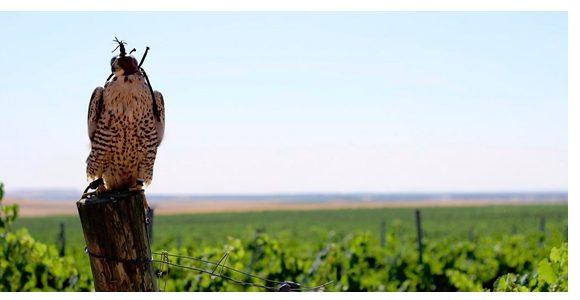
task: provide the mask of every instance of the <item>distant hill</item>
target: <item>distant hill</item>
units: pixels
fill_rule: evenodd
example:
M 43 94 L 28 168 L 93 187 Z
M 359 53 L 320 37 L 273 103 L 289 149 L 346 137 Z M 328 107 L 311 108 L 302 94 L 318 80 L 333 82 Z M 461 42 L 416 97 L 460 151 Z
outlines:
M 306 203 L 317 202 L 332 202 L 336 201 L 349 202 L 376 202 L 407 201 L 424 201 L 428 202 L 439 201 L 473 200 L 478 201 L 484 200 L 494 202 L 511 202 L 515 203 L 522 202 L 568 202 L 568 192 L 516 192 L 482 193 L 477 193 L 315 193 L 293 194 L 250 194 L 228 195 L 183 195 L 161 194 L 147 194 L 148 201 L 160 203 L 165 201 L 176 202 L 217 201 L 249 201 Z M 83 192 L 72 189 L 59 189 L 49 190 L 24 189 L 20 190 L 6 190 L 6 198 L 37 200 L 66 200 L 77 201 Z
M 335 201 L 356 202 L 378 202 L 401 201 L 444 201 L 467 200 L 482 200 L 502 202 L 567 202 L 568 196 L 567 192 L 545 192 L 541 193 L 531 192 L 523 192 L 521 193 L 331 193 L 309 194 L 251 194 L 229 195 L 188 195 L 184 196 L 166 195 L 148 195 L 148 199 L 152 201 L 194 201 L 198 200 L 229 201 L 248 201 L 281 202 L 331 202 Z
M 29 189 L 11 190 L 9 189 L 5 191 L 5 197 L 15 199 L 45 200 L 49 201 L 52 200 L 78 200 L 83 192 L 72 189 Z

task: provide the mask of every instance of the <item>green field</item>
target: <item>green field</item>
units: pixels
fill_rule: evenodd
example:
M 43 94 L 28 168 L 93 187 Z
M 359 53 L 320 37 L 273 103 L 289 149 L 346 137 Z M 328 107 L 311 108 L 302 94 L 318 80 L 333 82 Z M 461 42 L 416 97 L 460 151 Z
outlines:
M 377 208 L 373 209 L 350 209 L 299 211 L 280 211 L 200 214 L 158 216 L 154 218 L 153 248 L 169 248 L 177 246 L 178 238 L 183 245 L 218 246 L 227 243 L 229 237 L 238 238 L 244 240 L 252 238 L 257 230 L 263 231 L 271 237 L 286 243 L 293 243 L 293 241 L 325 242 L 328 236 L 333 234 L 337 237 L 343 237 L 349 234 L 368 233 L 375 237 L 375 242 L 379 243 L 381 222 L 385 221 L 387 230 L 404 236 L 409 235 L 415 237 L 415 208 Z M 462 239 L 481 237 L 500 237 L 506 234 L 521 233 L 526 234 L 539 232 L 541 219 L 544 218 L 547 229 L 564 233 L 567 227 L 567 205 L 522 205 L 518 206 L 451 207 L 429 207 L 420 209 L 425 239 L 451 238 Z M 64 223 L 69 250 L 84 249 L 84 240 L 78 216 L 53 217 L 19 218 L 15 224 L 15 228 L 25 227 L 39 241 L 51 244 L 56 242 L 60 229 L 60 223 Z
M 226 265 L 270 280 L 253 279 L 226 269 L 220 269 L 223 275 L 275 289 L 278 285 L 274 281 L 292 281 L 301 283 L 305 286 L 316 286 L 330 282 L 324 289 L 328 291 L 427 291 L 560 290 L 567 289 L 567 205 L 521 205 L 517 206 L 454 207 L 421 208 L 424 247 L 423 262 L 419 262 L 416 237 L 415 209 L 400 208 L 223 213 L 158 216 L 154 217 L 153 252 L 165 250 L 172 254 L 185 255 L 217 262 L 228 252 Z M 65 256 L 59 263 L 63 269 L 72 268 L 75 272 L 62 272 L 52 276 L 62 278 L 61 286 L 51 287 L 48 280 L 33 287 L 41 290 L 91 290 L 92 284 L 80 223 L 77 216 L 20 219 L 13 224 L 13 230 L 24 227 L 37 242 L 50 245 L 46 256 L 58 256 L 58 239 L 60 224 L 64 223 L 66 241 Z M 171 268 L 168 276 L 161 276 L 160 287 L 166 291 L 265 291 L 265 288 L 243 286 L 224 279 L 189 270 Z M 180 258 L 171 262 L 211 271 L 213 266 Z M 381 228 L 383 221 L 386 229 L 382 246 Z M 566 252 L 565 275 L 561 257 Z M 12 290 L 0 282 L 0 290 Z M 160 263 L 155 268 L 163 269 Z

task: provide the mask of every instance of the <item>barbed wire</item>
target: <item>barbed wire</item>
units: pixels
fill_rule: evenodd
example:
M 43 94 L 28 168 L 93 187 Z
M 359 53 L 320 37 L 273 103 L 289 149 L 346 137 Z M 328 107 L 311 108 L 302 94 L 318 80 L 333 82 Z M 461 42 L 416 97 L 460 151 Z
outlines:
M 251 282 L 247 282 L 235 279 L 231 277 L 221 274 L 216 274 L 206 270 L 191 266 L 185 266 L 169 262 L 158 260 L 153 259 L 152 262 L 156 262 L 179 268 L 191 270 L 202 273 L 210 274 L 210 275 L 219 277 L 235 283 L 238 284 L 245 286 L 253 286 L 273 291 L 278 290 L 278 289 L 255 283 Z
M 332 284 L 332 281 L 316 286 L 302 286 L 301 284 L 290 281 L 279 281 L 265 278 L 242 271 L 236 269 L 225 265 L 225 261 L 229 255 L 229 251 L 225 253 L 218 263 L 190 256 L 182 255 L 170 254 L 166 251 L 160 252 L 152 252 L 153 255 L 161 255 L 161 260 L 152 259 L 151 261 L 165 265 L 167 267 L 165 272 L 166 278 L 164 284 L 164 289 L 165 289 L 167 277 L 169 272 L 169 266 L 198 272 L 208 274 L 212 276 L 216 276 L 221 278 L 243 286 L 252 286 L 272 291 L 315 291 L 320 290 L 326 286 Z M 212 271 L 210 271 L 193 266 L 187 266 L 171 262 L 168 257 L 180 258 L 215 266 Z M 245 275 L 249 278 L 253 278 L 264 281 L 265 284 L 262 284 L 240 280 L 220 273 L 214 273 L 219 267 L 229 270 L 233 272 Z M 279 285 L 278 288 L 266 285 L 267 283 Z M 163 275 L 164 271 L 159 271 L 159 278 Z
M 164 285 L 163 290 L 164 292 L 166 290 L 167 278 L 169 275 L 169 267 L 168 263 L 170 262 L 169 259 L 168 252 L 163 250 L 161 258 L 163 262 L 163 264 L 166 268 L 165 272 L 166 276 L 164 281 Z M 159 279 L 163 274 L 163 270 L 161 269 L 159 274 L 158 277 Z M 159 284 L 158 285 L 159 287 Z
M 226 252 L 218 262 L 214 262 L 190 256 L 182 255 L 170 254 L 166 251 L 158 252 L 152 252 L 153 255 L 160 255 L 162 259 L 158 260 L 152 258 L 140 259 L 124 259 L 105 256 L 94 253 L 85 246 L 85 253 L 94 258 L 130 264 L 143 264 L 158 263 L 162 265 L 157 273 L 158 280 L 165 274 L 164 286 L 163 290 L 165 290 L 167 282 L 167 278 L 169 273 L 169 266 L 195 271 L 219 277 L 243 286 L 253 286 L 272 291 L 282 291 L 286 292 L 295 291 L 318 291 L 332 283 L 332 281 L 316 286 L 309 287 L 290 281 L 279 281 L 265 278 L 242 271 L 236 269 L 225 265 L 229 252 Z M 174 257 L 189 260 L 215 266 L 211 272 L 194 266 L 186 266 L 176 263 L 170 261 L 169 257 Z M 219 273 L 214 272 L 220 267 L 236 273 L 245 275 L 248 278 L 252 278 L 264 281 L 265 285 L 241 280 Z M 279 285 L 278 289 L 266 284 Z M 162 269 L 165 265 L 165 270 Z
M 223 259 L 223 258 L 217 263 L 210 261 L 190 256 L 170 254 L 166 254 L 170 257 L 172 257 L 184 259 L 191 260 L 207 264 L 214 265 L 216 266 L 216 269 L 221 266 L 221 267 L 237 273 L 268 282 L 278 284 L 282 284 L 285 282 L 274 280 L 268 279 L 261 277 L 242 271 L 236 269 L 220 263 Z M 163 252 L 159 253 L 160 252 L 152 252 L 152 254 L 163 255 Z

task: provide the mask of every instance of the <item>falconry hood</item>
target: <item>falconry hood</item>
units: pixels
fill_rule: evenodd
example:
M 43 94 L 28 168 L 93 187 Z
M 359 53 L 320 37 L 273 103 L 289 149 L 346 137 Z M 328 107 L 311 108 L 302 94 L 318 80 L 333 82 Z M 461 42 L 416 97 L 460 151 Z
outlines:
M 120 49 L 120 53 L 118 56 L 114 56 L 111 60 L 111 72 L 118 76 L 129 75 L 139 72 L 139 65 L 136 59 L 131 54 L 136 49 L 134 49 L 127 55 L 125 48 L 126 43 L 115 38 L 115 42 L 119 44 L 113 51 Z

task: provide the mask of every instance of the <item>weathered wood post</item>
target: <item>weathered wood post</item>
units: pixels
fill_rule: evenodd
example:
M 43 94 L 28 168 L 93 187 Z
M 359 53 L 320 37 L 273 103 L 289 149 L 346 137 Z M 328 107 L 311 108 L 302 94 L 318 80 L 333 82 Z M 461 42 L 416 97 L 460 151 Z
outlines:
M 421 219 L 420 210 L 416 209 L 415 213 L 416 217 L 417 236 L 417 240 L 419 255 L 419 263 L 423 265 L 423 249 L 422 236 Z
M 385 248 L 386 244 L 386 221 L 384 220 L 382 220 L 380 226 L 380 243 L 382 248 Z
M 543 215 L 540 219 L 539 228 L 539 230 L 541 234 L 539 240 L 539 247 L 543 248 L 544 246 L 545 241 L 546 237 L 545 218 Z
M 59 253 L 59 254 L 61 257 L 65 255 L 66 243 L 65 226 L 64 222 L 61 222 L 60 224 L 58 237 Z
M 262 235 L 265 231 L 264 227 L 261 228 L 257 228 L 255 231 L 254 237 L 252 242 L 249 248 L 250 248 L 251 252 L 250 261 L 247 267 L 247 271 L 245 271 L 249 274 L 247 275 L 246 280 L 247 282 L 251 282 L 251 275 L 250 275 L 253 271 L 254 265 L 256 260 L 260 259 L 259 258 L 263 253 L 263 246 L 259 244 L 258 245 L 258 240 Z
M 99 197 L 78 200 L 77 206 L 82 225 L 88 253 L 96 291 L 157 291 L 156 279 L 151 260 L 151 253 L 146 229 L 145 214 L 143 203 L 145 195 L 135 192 L 116 192 L 104 194 Z

